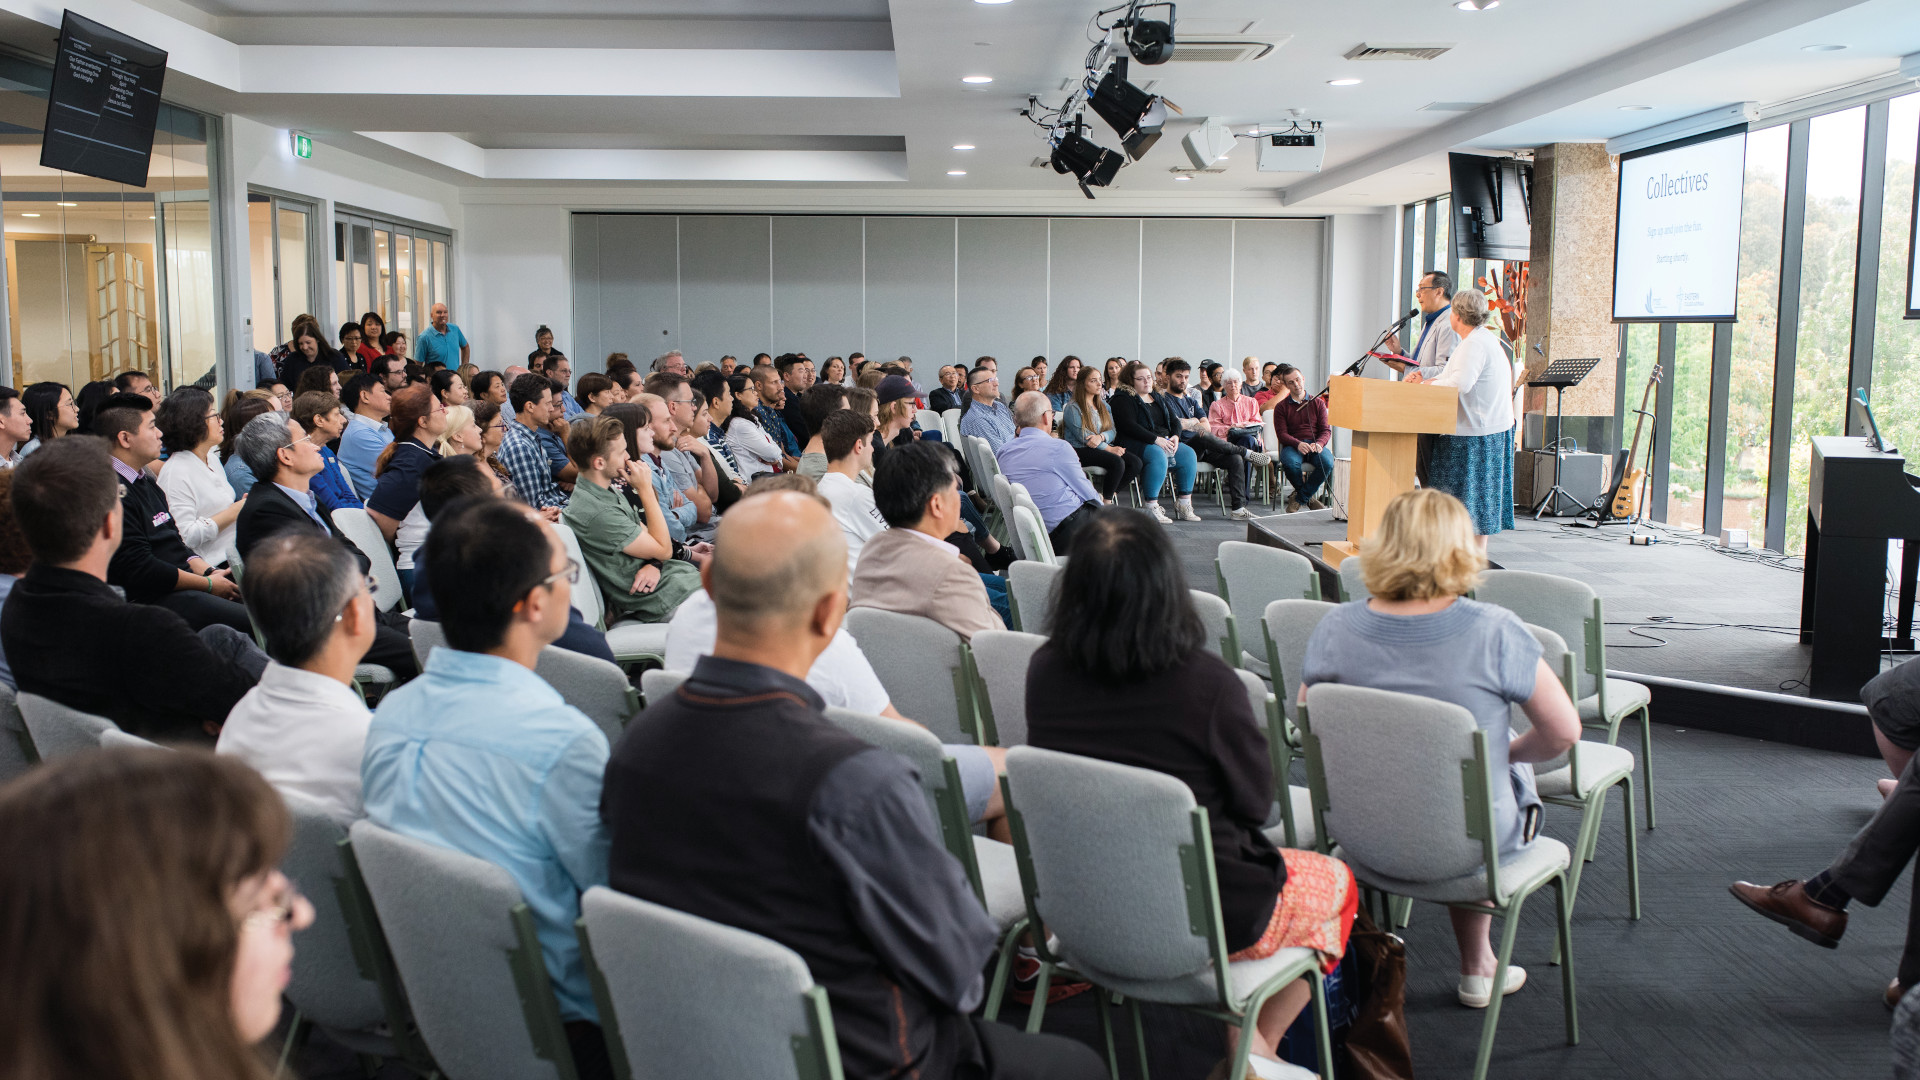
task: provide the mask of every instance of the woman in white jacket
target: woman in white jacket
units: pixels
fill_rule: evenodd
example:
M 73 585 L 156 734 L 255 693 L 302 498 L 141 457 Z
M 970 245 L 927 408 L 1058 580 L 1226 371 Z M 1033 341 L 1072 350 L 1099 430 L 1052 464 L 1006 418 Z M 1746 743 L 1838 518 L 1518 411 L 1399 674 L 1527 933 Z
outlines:
M 731 417 L 725 425 L 726 440 L 745 480 L 749 483 L 759 476 L 778 471 L 784 459 L 782 447 L 761 425 L 754 410 L 760 403 L 759 394 L 751 378 L 745 374 L 735 374 L 728 378 L 733 400 Z
M 231 555 L 236 520 L 246 493 L 235 493 L 221 464 L 211 460 L 213 452 L 223 439 L 222 421 L 211 394 L 196 387 L 182 387 L 163 400 L 156 410 L 156 419 L 168 457 L 156 478 L 183 542 L 211 566 L 225 564 Z

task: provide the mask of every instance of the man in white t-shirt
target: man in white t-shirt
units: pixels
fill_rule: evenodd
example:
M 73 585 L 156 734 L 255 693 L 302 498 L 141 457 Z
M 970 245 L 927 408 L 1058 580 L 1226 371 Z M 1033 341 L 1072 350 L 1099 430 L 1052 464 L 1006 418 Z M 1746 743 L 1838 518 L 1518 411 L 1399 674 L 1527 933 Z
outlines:
M 828 501 L 847 543 L 849 575 L 853 572 L 862 548 L 868 539 L 888 528 L 887 523 L 877 510 L 872 489 L 859 481 L 860 474 L 872 468 L 874 426 L 870 417 L 844 409 L 828 414 L 822 424 L 821 436 L 824 452 L 829 460 L 827 471 L 818 482 L 818 493 Z
M 378 626 L 365 575 L 344 545 L 324 535 L 287 532 L 256 542 L 246 562 L 246 604 L 271 660 L 256 686 L 235 704 L 220 732 L 215 751 L 244 759 L 277 788 L 313 799 L 343 824 L 363 816 L 361 766 L 371 715 L 352 685 L 356 665 L 372 643 Z

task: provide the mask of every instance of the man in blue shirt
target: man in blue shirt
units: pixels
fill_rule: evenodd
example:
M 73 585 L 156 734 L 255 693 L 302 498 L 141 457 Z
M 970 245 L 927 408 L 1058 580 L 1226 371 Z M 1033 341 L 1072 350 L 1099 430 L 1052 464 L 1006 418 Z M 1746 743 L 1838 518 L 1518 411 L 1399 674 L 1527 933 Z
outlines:
M 973 400 L 960 420 L 959 431 L 963 437 L 982 437 L 996 454 L 1002 444 L 1014 438 L 1017 430 L 1011 411 L 1005 403 L 999 400 L 999 380 L 995 371 L 984 366 L 974 368 L 967 378 Z
M 585 410 L 571 393 L 571 363 L 564 355 L 556 353 L 548 358 L 543 370 L 544 374 L 555 384 L 556 403 L 562 408 L 565 420 L 570 421 L 584 414 Z
M 537 435 L 549 422 L 553 405 L 551 384 L 544 375 L 529 373 L 516 378 L 509 389 L 509 399 L 515 415 L 505 422 L 505 432 L 497 457 L 507 471 L 519 498 L 537 509 L 566 506 L 569 495 L 557 485 L 551 460 Z
M 415 358 L 423 364 L 439 360 L 447 369 L 456 371 L 469 360 L 470 343 L 458 325 L 449 323 L 449 312 L 446 303 L 434 303 L 430 313 L 430 326 L 419 334 L 415 341 Z
M 1073 534 L 1102 504 L 1100 496 L 1087 479 L 1075 452 L 1066 442 L 1051 435 L 1053 418 L 1051 402 L 1042 391 L 1029 391 L 1017 397 L 1013 412 L 1020 429 L 1016 437 L 1003 444 L 995 454 L 1001 471 L 1009 482 L 1023 485 L 1038 509 L 1056 554 L 1067 554 Z
M 444 580 L 461 584 L 437 595 L 448 647 L 433 650 L 423 675 L 385 697 L 369 728 L 361 770 L 367 817 L 382 828 L 492 862 L 511 874 L 532 911 L 546 966 L 581 1076 L 597 1074 L 606 1052 L 574 925 L 582 891 L 607 881 L 607 834 L 598 809 L 610 746 L 600 728 L 533 672 L 541 650 L 564 632 L 578 567 L 551 528 L 498 498 L 451 504 L 437 517 L 426 544 L 429 561 Z
M 378 456 L 394 439 L 385 422 L 391 408 L 391 395 L 381 380 L 369 373 L 352 377 L 343 388 L 343 402 L 349 411 L 347 427 L 340 436 L 339 461 L 346 468 L 356 492 L 362 499 L 371 494 L 375 487 L 374 468 Z

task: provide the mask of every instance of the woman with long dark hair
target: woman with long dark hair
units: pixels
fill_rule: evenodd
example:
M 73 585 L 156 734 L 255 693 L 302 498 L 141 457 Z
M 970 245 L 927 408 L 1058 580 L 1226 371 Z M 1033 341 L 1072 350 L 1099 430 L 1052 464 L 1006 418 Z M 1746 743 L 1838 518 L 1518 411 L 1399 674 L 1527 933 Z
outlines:
M 386 333 L 386 325 L 383 318 L 378 312 L 368 311 L 362 315 L 360 320 L 361 338 L 357 353 L 367 370 L 372 371 L 371 364 L 385 354 L 379 344 L 381 336 Z
M 1193 449 L 1178 438 L 1180 427 L 1155 387 L 1153 370 L 1137 360 L 1125 366 L 1120 376 L 1131 392 L 1114 394 L 1108 401 L 1117 434 L 1116 442 L 1142 459 L 1142 489 L 1150 513 L 1163 524 L 1170 521 L 1159 504 L 1159 494 L 1169 472 L 1173 473 L 1176 498 L 1176 518 L 1185 521 L 1201 521 L 1191 507 L 1191 494 L 1198 466 Z
M 784 455 L 782 447 L 762 426 L 754 410 L 761 401 L 751 376 L 738 372 L 727 379 L 732 399 L 731 412 L 725 426 L 727 443 L 740 467 L 743 479 L 749 483 L 758 476 L 779 471 Z
M 325 365 L 316 364 L 307 368 L 299 377 L 293 389 L 293 395 L 296 401 L 303 393 L 318 392 L 339 398 L 341 394 L 341 385 L 338 371 Z
M 292 935 L 312 923 L 314 909 L 276 868 L 290 845 L 292 825 L 284 803 L 262 777 L 237 759 L 195 750 L 121 749 L 91 752 L 44 764 L 0 790 L 0 971 L 6 972 L 7 992 L 0 996 L 0 1076 L 55 1080 L 268 1080 L 269 1070 L 256 1046 L 277 1024 L 294 949 Z
M 79 427 L 78 407 L 72 394 L 65 384 L 52 381 L 45 381 L 29 385 L 21 395 L 23 407 L 29 416 L 31 427 L 31 438 L 19 451 L 21 459 L 47 442 L 71 433 Z
M 1318 952 L 1322 972 L 1332 972 L 1343 953 L 1357 906 L 1358 889 L 1346 864 L 1314 852 L 1279 849 L 1263 830 L 1275 790 L 1268 749 L 1242 683 L 1230 667 L 1206 648 L 1206 632 L 1192 602 L 1184 569 L 1166 533 L 1142 512 L 1103 507 L 1075 534 L 1073 554 L 1056 584 L 1047 641 L 1031 659 L 1026 686 L 1030 745 L 1161 772 L 1185 782 L 1208 815 L 1226 944 L 1234 961 L 1265 959 L 1288 947 Z M 1310 985 L 1303 979 L 1274 995 L 1244 1031 L 1256 1055 L 1273 1060 L 1277 1043 L 1309 999 Z
M 419 505 L 420 481 L 426 469 L 441 456 L 436 446 L 447 425 L 446 409 L 426 384 L 413 384 L 393 393 L 388 423 L 394 439 L 378 456 L 375 465 L 376 488 L 366 500 L 368 514 L 396 549 L 396 567 L 404 589 L 410 591 L 413 572 L 413 554 L 426 538 L 429 524 Z
M 1075 363 L 1078 373 L 1061 417 L 1061 438 L 1073 448 L 1082 465 L 1098 467 L 1103 471 L 1100 481 L 1103 500 L 1113 504 L 1117 493 L 1140 477 L 1143 466 L 1140 456 L 1115 443 L 1115 429 L 1103 390 L 1103 379 L 1100 369 Z M 1066 371 L 1069 365 L 1063 360 L 1060 372 Z
M 1084 365 L 1077 356 L 1069 355 L 1062 358 L 1044 389 L 1057 415 L 1063 415 L 1074 394 L 1076 382 Z

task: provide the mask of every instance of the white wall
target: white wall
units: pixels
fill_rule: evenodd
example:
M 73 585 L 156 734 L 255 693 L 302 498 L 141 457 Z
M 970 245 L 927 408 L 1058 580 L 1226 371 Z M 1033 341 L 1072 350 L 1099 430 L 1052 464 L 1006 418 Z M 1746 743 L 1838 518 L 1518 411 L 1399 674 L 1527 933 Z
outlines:
M 544 323 L 555 333 L 555 346 L 572 357 L 577 349 L 570 303 L 571 258 L 566 210 L 558 206 L 468 205 L 464 208 L 464 227 L 456 239 L 456 318 L 474 344 L 474 362 L 496 371 L 511 363 L 524 363 L 527 353 L 534 349 L 534 330 Z M 575 357 L 576 372 L 586 370 L 591 357 Z
M 1327 352 L 1328 366 L 1316 382 L 1323 386 L 1329 374 L 1338 373 L 1357 360 L 1401 313 L 1395 310 L 1394 280 L 1399 260 L 1398 208 L 1387 207 L 1376 213 L 1337 214 L 1330 217 L 1329 246 Z M 1348 455 L 1351 436 L 1345 429 L 1336 429 L 1334 451 L 1339 456 Z M 1391 372 L 1382 364 L 1369 362 L 1364 373 L 1370 377 L 1385 377 Z

